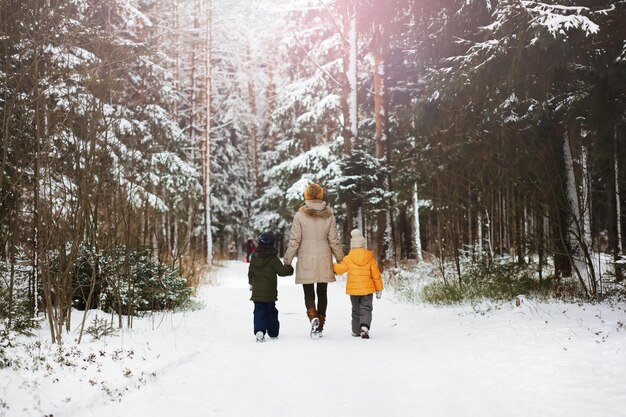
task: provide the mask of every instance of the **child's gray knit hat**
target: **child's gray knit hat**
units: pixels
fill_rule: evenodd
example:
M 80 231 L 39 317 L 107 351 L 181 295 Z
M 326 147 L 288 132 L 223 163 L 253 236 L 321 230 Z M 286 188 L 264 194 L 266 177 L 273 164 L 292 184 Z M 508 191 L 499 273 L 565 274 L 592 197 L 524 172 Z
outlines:
M 355 229 L 351 231 L 351 235 L 350 246 L 352 248 L 365 248 L 366 244 L 365 238 L 364 237 L 362 233 L 359 229 Z

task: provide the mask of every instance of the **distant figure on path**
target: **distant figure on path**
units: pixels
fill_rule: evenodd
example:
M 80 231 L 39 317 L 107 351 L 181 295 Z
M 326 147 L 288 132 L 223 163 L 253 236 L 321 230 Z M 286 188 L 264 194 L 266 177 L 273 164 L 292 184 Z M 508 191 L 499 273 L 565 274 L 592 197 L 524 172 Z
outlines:
M 339 263 L 343 258 L 343 254 L 337 233 L 335 217 L 332 211 L 323 200 L 324 191 L 318 184 L 310 183 L 304 191 L 304 204 L 297 212 L 294 217 L 287 248 L 284 258 L 284 263 L 290 266 L 294 257 L 298 258 L 296 269 L 296 284 L 303 284 L 304 297 L 307 316 L 311 325 L 311 336 L 314 340 L 322 335 L 326 318 L 327 302 L 327 283 L 336 281 L 332 268 L 332 255 Z
M 278 256 L 278 252 L 274 245 L 275 239 L 272 233 L 261 233 L 258 239 L 258 245 L 253 253 L 248 272 L 248 277 L 251 294 L 250 300 L 254 302 L 253 325 L 257 342 L 264 342 L 266 333 L 272 338 L 278 337 L 280 325 L 278 318 L 278 312 L 276 308 L 277 294 L 277 275 L 284 276 L 292 275 L 295 271 L 291 265 L 283 265 Z
M 350 295 L 352 307 L 352 336 L 368 339 L 372 319 L 373 303 L 373 294 L 376 293 L 376 298 L 381 299 L 383 287 L 380 271 L 371 251 L 366 249 L 366 242 L 362 233 L 358 228 L 351 231 L 350 245 L 351 249 L 341 262 L 333 264 L 333 269 L 336 274 L 348 273 L 346 288 L 346 293 Z
M 244 246 L 244 250 L 246 254 L 246 262 L 250 262 L 250 257 L 255 250 L 256 248 L 255 244 L 252 238 L 250 238 L 245 242 Z

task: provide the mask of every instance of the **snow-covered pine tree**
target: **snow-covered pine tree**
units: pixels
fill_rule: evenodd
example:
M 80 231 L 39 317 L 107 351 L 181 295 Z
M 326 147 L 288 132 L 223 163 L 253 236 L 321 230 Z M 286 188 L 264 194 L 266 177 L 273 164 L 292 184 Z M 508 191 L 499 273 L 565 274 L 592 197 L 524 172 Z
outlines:
M 22 2 L 19 7 L 2 7 L 2 23 L 7 29 L 15 21 L 2 53 L 14 57 L 15 78 L 7 77 L 1 93 L 25 97 L 23 105 L 14 100 L 3 101 L 3 143 L 12 143 L 11 147 L 3 146 L 3 154 L 20 150 L 11 161 L 3 159 L 2 189 L 19 198 L 12 200 L 15 210 L 2 199 L 2 210 L 10 224 L 23 224 L 22 232 L 9 238 L 31 265 L 29 297 L 33 310 L 47 309 L 53 339 L 58 341 L 70 323 L 68 314 L 76 289 L 74 266 L 82 262 L 83 252 L 101 256 L 103 251 L 142 246 L 154 247 L 153 255 L 159 260 L 172 259 L 174 246 L 181 247 L 173 231 L 179 226 L 180 205 L 194 199 L 197 176 L 185 155 L 186 137 L 167 110 L 178 97 L 171 85 L 172 77 L 164 64 L 169 58 L 159 53 L 158 37 L 148 13 L 159 10 L 155 2 L 120 1 L 108 4 L 74 0 L 59 0 L 46 5 Z M 23 117 L 24 126 L 10 115 Z M 88 262 L 96 266 L 97 259 L 90 258 Z M 31 162 L 21 167 L 21 160 Z
M 234 241 L 240 244 L 255 234 L 251 224 L 251 202 L 255 199 L 257 192 L 255 160 L 261 150 L 260 143 L 263 139 L 259 133 L 263 131 L 260 121 L 264 112 L 264 100 L 260 93 L 267 84 L 267 75 L 262 71 L 258 71 L 259 66 L 265 67 L 267 59 L 264 46 L 269 44 L 271 33 L 263 33 L 263 28 L 272 28 L 266 22 L 272 17 L 267 14 L 266 7 L 270 7 L 271 3 L 260 3 L 254 6 L 245 2 L 214 2 L 212 78 L 212 97 L 211 168 L 212 172 L 211 203 L 214 236 L 217 250 L 225 254 L 229 243 Z
M 621 83 L 619 76 L 607 83 L 606 68 L 614 68 L 621 46 L 599 28 L 612 29 L 611 21 L 625 14 L 621 2 L 603 10 L 573 5 L 563 6 L 557 2 L 499 1 L 490 22 L 481 26 L 482 39 L 461 38 L 457 45 L 466 49 L 444 61 L 444 65 L 433 72 L 431 100 L 456 113 L 453 125 L 446 125 L 446 129 L 453 128 L 476 146 L 489 146 L 489 137 L 499 139 L 487 149 L 499 151 L 492 156 L 507 162 L 509 169 L 497 166 L 495 178 L 503 178 L 506 182 L 494 183 L 491 175 L 477 178 L 482 183 L 492 183 L 485 190 L 498 189 L 497 198 L 481 192 L 480 201 L 492 208 L 491 218 L 494 223 L 489 240 L 501 248 L 514 248 L 520 261 L 524 259 L 526 231 L 533 220 L 522 215 L 536 209 L 553 219 L 572 219 L 576 231 L 567 242 L 558 240 L 571 228 L 565 220 L 554 222 L 554 240 L 551 246 L 557 268 L 564 276 L 569 274 L 569 262 L 561 263 L 564 254 L 580 253 L 586 264 L 585 272 L 577 275 L 595 292 L 594 267 L 587 248 L 585 227 L 589 228 L 588 209 L 572 213 L 573 201 L 579 207 L 593 207 L 582 197 L 589 194 L 580 188 L 581 184 L 588 188 L 589 182 L 581 180 L 592 172 L 606 184 L 614 183 L 611 174 L 599 172 L 595 161 L 584 162 L 588 149 L 605 147 L 607 153 L 595 153 L 596 157 L 613 153 L 612 142 L 601 137 L 610 138 L 620 116 L 605 107 L 617 97 L 614 88 Z M 555 163 L 548 160 L 564 161 L 562 142 L 564 129 L 570 130 L 569 138 L 577 138 L 575 145 L 569 148 L 573 156 L 574 175 L 568 177 L 577 183 L 568 188 L 577 192 L 575 196 L 554 198 L 565 195 L 565 162 Z M 543 236 L 543 221 L 538 221 L 533 224 L 537 236 Z M 584 141 L 578 141 L 585 126 L 594 126 Z M 537 191 L 538 184 L 547 180 L 549 192 Z M 592 109 L 604 108 L 601 122 Z M 599 99 L 592 91 L 604 91 L 603 98 Z M 558 120 L 559 128 L 551 127 L 554 120 Z M 467 124 L 469 114 L 473 119 L 472 125 Z M 613 167 L 612 160 L 602 166 Z M 543 212 L 545 206 L 550 207 L 550 213 Z M 515 218 L 515 222 L 508 222 L 507 217 Z M 492 158 L 487 151 L 482 157 Z M 530 200 L 535 208 L 526 206 Z
M 287 28 L 275 35 L 282 39 L 272 65 L 274 82 L 282 86 L 273 99 L 271 121 L 269 128 L 270 143 L 262 144 L 263 158 L 260 162 L 261 171 L 264 175 L 259 199 L 254 203 L 253 217 L 255 230 L 273 230 L 282 236 L 286 234 L 295 210 L 302 200 L 302 191 L 309 181 L 319 182 L 327 191 L 327 196 L 333 201 L 337 193 L 333 181 L 339 173 L 338 159 L 341 153 L 340 109 L 341 67 L 341 39 L 334 26 L 328 19 L 329 10 L 315 2 L 294 2 L 293 7 L 284 18 L 289 17 Z

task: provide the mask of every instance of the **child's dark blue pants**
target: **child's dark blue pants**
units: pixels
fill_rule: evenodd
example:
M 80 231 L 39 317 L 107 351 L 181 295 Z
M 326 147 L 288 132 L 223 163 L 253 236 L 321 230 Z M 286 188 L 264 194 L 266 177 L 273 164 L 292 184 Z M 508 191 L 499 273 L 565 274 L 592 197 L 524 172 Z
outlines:
M 271 337 L 277 337 L 279 333 L 279 328 L 280 326 L 278 318 L 278 310 L 276 309 L 275 302 L 260 302 L 254 301 L 254 331 L 255 335 L 259 331 L 266 333 Z

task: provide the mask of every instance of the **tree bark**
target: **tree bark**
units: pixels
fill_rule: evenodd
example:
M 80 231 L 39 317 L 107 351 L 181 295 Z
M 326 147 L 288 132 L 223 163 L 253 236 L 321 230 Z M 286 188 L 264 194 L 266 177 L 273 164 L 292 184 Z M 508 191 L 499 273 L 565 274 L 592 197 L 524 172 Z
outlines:
M 205 72 L 206 80 L 206 101 L 205 105 L 206 111 L 205 155 L 205 215 L 206 237 L 206 245 L 207 255 L 206 262 L 209 267 L 213 264 L 213 245 L 211 225 L 211 203 L 210 201 L 211 191 L 211 120 L 212 116 L 211 111 L 211 70 L 212 34 L 212 0 L 207 0 L 206 57 L 206 68 Z
M 385 67 L 384 52 L 381 45 L 380 49 L 374 52 L 374 108 L 375 130 L 375 156 L 379 160 L 382 168 L 386 163 L 387 148 L 386 125 L 387 113 L 385 104 L 386 100 L 385 87 Z M 378 257 L 379 262 L 383 267 L 387 261 L 387 253 L 389 246 L 387 224 L 388 226 L 387 218 L 389 207 L 388 202 L 383 201 L 377 213 L 377 240 L 376 238 Z M 388 178 L 380 172 L 380 181 L 379 185 L 381 192 L 386 193 L 387 189 Z M 381 38 L 385 35 L 379 33 L 381 29 L 374 35 Z M 380 39 L 379 42 L 385 42 Z
M 351 154 L 353 142 L 357 139 L 358 135 L 357 102 L 357 46 L 356 7 L 354 0 L 349 2 L 344 11 L 343 18 L 343 74 L 341 104 L 343 119 L 344 157 L 346 158 Z M 350 232 L 354 227 L 355 218 L 357 210 L 357 202 L 352 198 L 346 199 L 346 218 L 343 229 L 343 239 L 344 245 L 349 245 L 350 236 Z
M 420 228 L 419 207 L 419 202 L 417 184 L 414 184 L 413 197 L 413 211 L 414 217 L 415 239 L 415 243 L 416 259 L 418 263 L 423 261 L 422 249 Z

